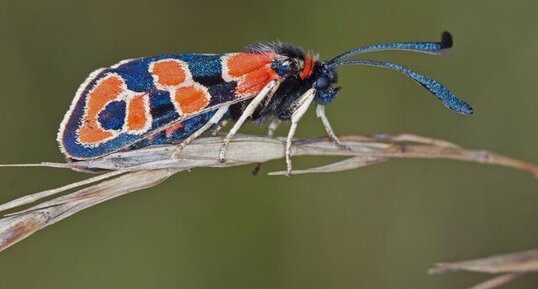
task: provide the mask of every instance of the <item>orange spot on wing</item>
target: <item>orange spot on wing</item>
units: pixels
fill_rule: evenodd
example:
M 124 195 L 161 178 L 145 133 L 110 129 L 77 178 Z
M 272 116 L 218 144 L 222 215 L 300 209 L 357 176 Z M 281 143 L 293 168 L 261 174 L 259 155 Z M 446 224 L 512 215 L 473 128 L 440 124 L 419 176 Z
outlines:
M 170 138 L 174 132 L 182 128 L 183 128 L 183 124 L 180 122 L 179 122 L 165 129 L 165 133 L 166 137 Z
M 207 106 L 209 102 L 209 98 L 205 91 L 201 89 L 194 86 L 185 86 L 187 87 L 182 87 L 176 90 L 174 98 L 179 105 L 183 114 L 189 114 L 197 112 L 201 110 Z
M 91 144 L 100 142 L 112 136 L 114 134 L 110 133 L 112 132 L 106 131 L 94 125 L 95 122 L 92 122 L 92 124 L 87 123 L 79 129 L 79 141 L 85 144 Z
M 127 129 L 131 131 L 139 131 L 144 129 L 150 120 L 148 117 L 148 108 L 145 103 L 144 99 L 148 94 L 138 94 L 133 97 L 130 101 L 127 110 Z
M 270 65 L 275 58 L 275 55 L 271 53 L 239 53 L 228 58 L 227 64 L 228 70 L 228 74 L 233 77 L 239 77 L 245 74 L 261 68 L 264 66 Z
M 154 63 L 152 69 L 151 73 L 157 77 L 157 83 L 164 86 L 177 86 L 184 82 L 186 78 L 186 74 L 182 66 L 177 61 L 171 60 L 163 60 Z
M 124 91 L 123 83 L 124 84 L 122 79 L 114 75 L 110 75 L 101 80 L 91 92 L 88 96 L 87 103 L 87 118 L 92 119 L 96 118 L 97 114 L 104 108 L 107 103 L 115 99 L 118 95 Z
M 259 93 L 263 88 L 265 86 L 272 80 L 278 78 L 278 76 L 271 68 L 265 68 L 267 69 L 262 69 L 251 72 L 245 75 L 245 78 L 239 84 L 236 89 L 236 93 L 240 95 L 253 95 Z
M 119 94 L 124 91 L 124 83 L 122 79 L 115 75 L 109 75 L 101 80 L 88 95 L 86 107 L 87 110 L 83 124 L 80 128 L 78 133 L 79 141 L 86 144 L 98 143 L 112 136 L 113 134 L 100 128 L 97 122 L 98 113 L 101 112 L 107 103 L 117 98 Z
M 228 58 L 226 62 L 227 72 L 226 76 L 238 82 L 238 84 L 235 91 L 238 97 L 252 96 L 260 92 L 271 80 L 280 79 L 280 76 L 273 70 L 271 66 L 277 55 L 273 53 L 239 53 Z

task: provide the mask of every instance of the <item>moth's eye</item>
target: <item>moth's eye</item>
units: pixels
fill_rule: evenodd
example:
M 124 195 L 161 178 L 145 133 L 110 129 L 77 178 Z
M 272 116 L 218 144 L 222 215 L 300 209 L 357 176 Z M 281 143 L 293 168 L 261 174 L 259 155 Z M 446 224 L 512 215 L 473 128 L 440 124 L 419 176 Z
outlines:
M 323 90 L 327 89 L 330 85 L 331 83 L 328 77 L 324 76 L 321 76 L 317 78 L 314 84 L 314 88 L 318 90 Z

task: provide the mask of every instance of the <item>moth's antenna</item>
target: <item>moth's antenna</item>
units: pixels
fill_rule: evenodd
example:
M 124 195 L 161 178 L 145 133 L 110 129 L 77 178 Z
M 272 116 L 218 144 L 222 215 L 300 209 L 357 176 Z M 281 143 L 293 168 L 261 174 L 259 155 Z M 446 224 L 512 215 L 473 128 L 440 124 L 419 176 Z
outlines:
M 409 77 L 421 85 L 433 94 L 447 107 L 461 114 L 472 114 L 473 110 L 471 106 L 451 93 L 445 86 L 438 82 L 398 64 L 387 62 L 362 59 L 350 60 L 333 63 L 329 68 L 335 68 L 347 65 L 364 65 L 388 68 L 395 70 Z
M 344 53 L 334 58 L 328 62 L 329 65 L 336 63 L 350 56 L 365 53 L 378 51 L 395 50 L 401 50 L 408 51 L 431 54 L 437 55 L 446 54 L 453 45 L 453 41 L 452 37 L 450 33 L 446 31 L 442 33 L 440 42 L 407 42 L 393 43 L 379 44 L 363 47 L 357 48 Z

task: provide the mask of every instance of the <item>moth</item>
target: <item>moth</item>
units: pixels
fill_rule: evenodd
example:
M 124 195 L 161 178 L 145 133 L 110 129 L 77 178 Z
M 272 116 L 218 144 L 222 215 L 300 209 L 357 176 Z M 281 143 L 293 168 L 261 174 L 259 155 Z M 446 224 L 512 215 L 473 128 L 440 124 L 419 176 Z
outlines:
M 61 124 L 57 138 L 61 150 L 67 159 L 74 161 L 99 158 L 118 151 L 133 150 L 152 145 L 167 144 L 177 144 L 176 157 L 184 146 L 210 129 L 219 129 L 229 120 L 235 122 L 224 139 L 218 158 L 222 162 L 226 162 L 226 149 L 230 141 L 246 121 L 262 124 L 269 123 L 270 136 L 281 121 L 292 122 L 286 140 L 285 152 L 288 176 L 292 172 L 291 155 L 291 145 L 298 123 L 311 105 L 315 102 L 317 115 L 321 120 L 329 137 L 339 146 L 345 147 L 335 134 L 325 113 L 325 107 L 334 101 L 339 94 L 340 88 L 335 86 L 337 82 L 337 68 L 349 65 L 365 65 L 392 69 L 406 75 L 429 91 L 451 110 L 463 114 L 472 114 L 473 110 L 470 105 L 456 97 L 443 84 L 396 63 L 362 59 L 349 59 L 350 57 L 369 52 L 391 50 L 401 50 L 439 55 L 444 54 L 453 46 L 452 36 L 445 31 L 440 42 L 403 42 L 379 44 L 353 49 L 326 61 L 319 60 L 318 56 L 287 43 L 260 43 L 247 46 L 243 52 L 220 54 L 176 54 L 125 60 L 109 67 L 96 70 L 81 84 Z

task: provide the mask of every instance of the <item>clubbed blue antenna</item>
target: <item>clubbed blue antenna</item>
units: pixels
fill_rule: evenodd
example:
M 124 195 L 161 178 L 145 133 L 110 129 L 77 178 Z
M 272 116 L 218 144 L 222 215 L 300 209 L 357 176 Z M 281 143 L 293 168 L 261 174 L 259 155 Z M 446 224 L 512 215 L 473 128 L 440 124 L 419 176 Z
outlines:
M 387 62 L 362 59 L 354 60 L 341 61 L 333 64 L 330 68 L 334 68 L 346 65 L 364 65 L 388 68 L 395 70 L 409 77 L 421 85 L 433 94 L 447 107 L 461 114 L 472 114 L 473 110 L 471 106 L 451 93 L 444 85 L 434 80 L 398 64 Z
M 438 55 L 446 54 L 451 47 L 452 47 L 453 43 L 452 37 L 450 33 L 445 31 L 441 36 L 441 42 L 407 42 L 393 43 L 379 44 L 363 47 L 357 48 L 344 53 L 334 58 L 327 63 L 329 64 L 336 63 L 343 59 L 354 55 L 371 52 L 393 50 L 399 50 L 423 53 Z
M 424 42 L 396 43 L 380 44 L 354 49 L 344 53 L 327 62 L 326 65 L 330 68 L 335 68 L 346 65 L 364 65 L 387 68 L 395 70 L 409 77 L 421 85 L 433 94 L 447 107 L 461 114 L 472 114 L 473 110 L 471 106 L 451 93 L 445 86 L 438 82 L 398 64 L 387 62 L 362 59 L 354 60 L 342 60 L 348 57 L 363 53 L 378 51 L 393 50 L 401 50 L 425 53 L 439 55 L 446 53 L 452 47 L 453 43 L 451 34 L 447 32 L 443 32 L 441 42 Z

